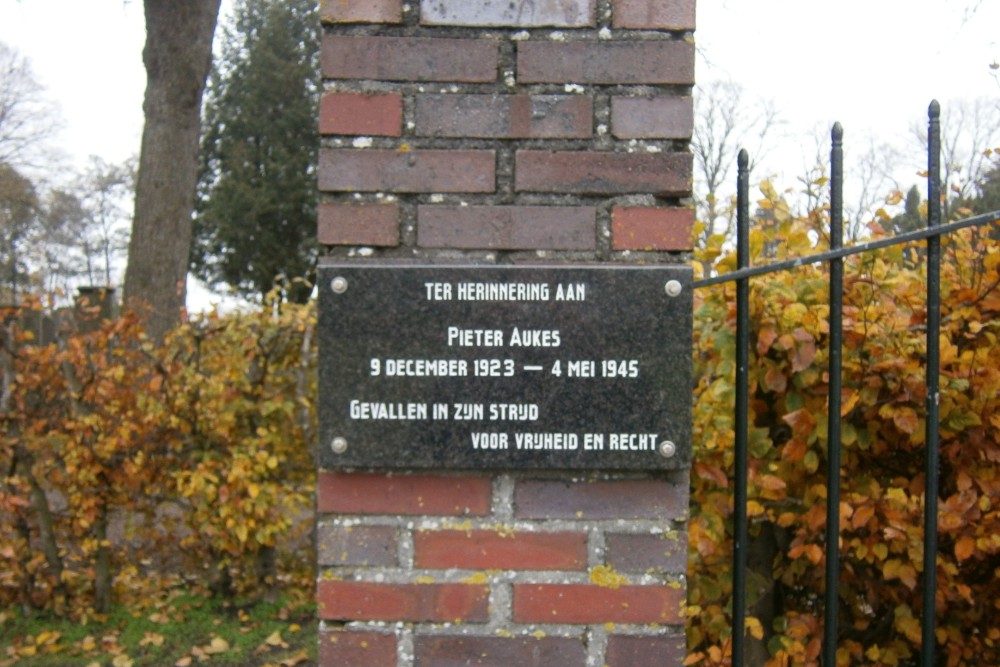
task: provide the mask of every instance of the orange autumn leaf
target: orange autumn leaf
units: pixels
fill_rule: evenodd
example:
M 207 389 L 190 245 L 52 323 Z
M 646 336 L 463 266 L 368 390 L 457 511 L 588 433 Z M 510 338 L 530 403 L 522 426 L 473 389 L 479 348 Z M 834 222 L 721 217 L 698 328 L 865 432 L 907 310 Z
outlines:
M 894 411 L 892 416 L 893 422 L 899 430 L 905 433 L 910 434 L 914 433 L 918 428 L 920 421 L 915 411 L 911 408 L 905 406 Z
M 960 561 L 967 560 L 973 556 L 976 550 L 976 540 L 968 535 L 964 535 L 955 542 L 954 551 L 956 558 Z
M 811 412 L 804 408 L 791 412 L 783 416 L 782 420 L 792 428 L 793 435 L 800 438 L 808 437 L 816 427 L 817 422 Z

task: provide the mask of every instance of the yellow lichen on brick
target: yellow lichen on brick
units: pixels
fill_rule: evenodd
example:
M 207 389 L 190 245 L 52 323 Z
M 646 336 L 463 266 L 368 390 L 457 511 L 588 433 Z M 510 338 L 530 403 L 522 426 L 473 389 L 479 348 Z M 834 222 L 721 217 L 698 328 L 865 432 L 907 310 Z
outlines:
M 623 584 L 629 584 L 630 582 L 626 577 L 614 571 L 612 567 L 608 565 L 596 566 L 590 570 L 589 577 L 590 581 L 598 586 L 615 589 L 619 588 Z

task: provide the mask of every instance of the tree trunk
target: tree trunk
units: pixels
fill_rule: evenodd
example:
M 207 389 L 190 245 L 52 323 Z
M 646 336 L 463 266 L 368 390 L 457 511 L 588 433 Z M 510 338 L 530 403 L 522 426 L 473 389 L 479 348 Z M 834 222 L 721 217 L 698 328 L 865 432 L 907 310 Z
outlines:
M 98 547 L 94 557 L 94 608 L 99 613 L 106 613 L 110 611 L 112 599 L 112 582 L 113 582 L 110 547 L 108 541 L 108 511 L 107 506 L 102 505 L 94 527 L 94 535 L 98 542 Z
M 149 309 L 148 331 L 157 341 L 180 320 L 185 301 L 199 145 L 201 101 L 211 62 L 212 43 L 221 0 L 144 0 L 147 36 L 143 54 L 147 83 L 143 108 L 145 119 L 136 187 L 135 208 L 124 287 L 126 303 L 140 303 Z

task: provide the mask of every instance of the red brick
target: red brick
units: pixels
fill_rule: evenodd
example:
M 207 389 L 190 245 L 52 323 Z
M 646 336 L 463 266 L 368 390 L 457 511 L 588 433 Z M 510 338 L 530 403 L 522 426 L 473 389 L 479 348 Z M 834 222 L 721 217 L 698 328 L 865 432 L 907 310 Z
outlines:
M 612 210 L 612 247 L 617 250 L 664 250 L 668 251 L 689 250 L 692 246 L 692 230 L 694 222 L 694 210 L 687 208 L 667 208 L 617 207 Z
M 336 566 L 392 566 L 397 564 L 398 537 L 395 529 L 388 526 L 339 526 L 321 522 L 317 528 L 317 541 L 318 561 L 319 565 Z
M 321 0 L 320 9 L 320 15 L 321 21 L 331 23 L 400 23 L 402 19 L 402 0 Z
M 471 2 L 467 0 L 421 0 L 421 23 L 427 25 L 486 26 L 497 27 L 585 27 L 595 25 L 595 0 L 560 0 L 556 2 Z
M 693 132 L 693 102 L 691 97 L 660 96 L 652 98 L 632 97 L 612 97 L 611 128 L 612 134 L 620 139 L 646 138 L 689 139 Z
M 527 667 L 584 667 L 586 663 L 586 650 L 582 639 L 557 637 L 532 638 L 457 636 L 418 636 L 415 641 L 415 667 L 456 667 L 460 665 L 474 665 L 478 667 L 509 667 L 519 665 Z
M 327 620 L 346 621 L 469 622 L 484 622 L 488 620 L 488 605 L 489 591 L 487 586 L 466 584 L 402 584 L 328 580 L 320 580 L 317 585 L 317 598 L 320 618 Z
M 490 150 L 387 150 L 321 149 L 319 157 L 319 188 L 324 191 L 369 192 L 383 191 L 406 193 L 435 192 L 492 192 L 495 187 L 495 153 Z
M 687 545 L 686 534 L 682 533 L 671 538 L 664 534 L 606 534 L 606 561 L 614 570 L 628 572 L 686 573 L 687 557 Z
M 426 205 L 418 207 L 418 245 L 425 247 L 501 249 L 537 249 L 588 250 L 596 247 L 595 229 L 596 211 L 594 207 L 519 206 L 439 206 Z
M 323 77 L 335 79 L 361 79 L 390 81 L 491 82 L 496 81 L 498 68 L 498 42 L 488 39 L 444 39 L 379 36 L 353 36 L 328 34 L 323 37 L 321 55 Z
M 587 533 L 559 532 L 555 533 L 537 532 L 502 533 L 495 530 L 449 530 L 445 531 L 424 531 L 414 534 L 415 556 L 415 568 L 442 569 L 452 568 L 486 570 L 584 570 L 587 566 Z
M 491 480 L 487 477 L 379 474 L 375 473 L 342 473 L 320 472 L 318 479 L 318 512 L 325 513 L 385 515 L 430 515 L 453 516 L 472 515 L 481 516 L 489 513 L 491 501 Z
M 402 95 L 395 93 L 377 93 L 371 94 L 344 92 L 331 92 L 324 95 L 321 100 L 319 126 L 321 134 L 400 136 L 402 128 Z
M 640 41 L 604 41 L 594 42 L 572 41 L 527 41 L 518 43 L 517 60 L 517 79 L 521 83 L 633 84 L 678 84 L 689 85 L 694 83 L 694 44 L 681 40 L 644 40 Z
M 686 479 L 675 480 L 631 480 L 587 481 L 523 480 L 515 486 L 514 503 L 515 517 L 521 519 L 652 519 L 667 520 L 684 515 L 688 508 L 688 491 Z
M 614 0 L 613 19 L 613 28 L 664 30 L 694 30 L 696 26 L 696 0 Z
M 622 586 L 615 588 L 586 584 L 515 584 L 513 596 L 513 621 L 521 623 L 583 624 L 606 623 L 658 624 L 673 624 L 682 623 L 681 609 L 684 599 L 684 590 L 662 585 L 650 586 Z
M 416 100 L 415 130 L 418 135 L 430 136 L 492 138 L 510 139 L 519 138 L 588 138 L 592 136 L 593 98 L 581 95 L 473 95 L 454 94 L 450 95 L 419 95 Z
M 626 153 L 571 151 L 557 152 L 525 150 L 517 152 L 515 160 L 515 186 L 518 191 L 568 193 L 591 195 L 612 195 L 634 193 L 649 193 L 670 196 L 688 196 L 691 190 L 692 156 L 687 153 Z
M 318 208 L 318 224 L 317 237 L 320 244 L 329 245 L 399 246 L 399 220 L 400 210 L 398 204 L 363 204 L 321 203 Z
M 608 640 L 605 662 L 606 667 L 648 667 L 655 664 L 664 667 L 681 667 L 686 657 L 686 641 L 684 636 L 659 636 L 655 637 L 637 636 L 611 635 Z
M 395 635 L 376 632 L 348 631 L 321 631 L 319 642 L 319 666 L 324 667 L 397 667 L 397 650 Z

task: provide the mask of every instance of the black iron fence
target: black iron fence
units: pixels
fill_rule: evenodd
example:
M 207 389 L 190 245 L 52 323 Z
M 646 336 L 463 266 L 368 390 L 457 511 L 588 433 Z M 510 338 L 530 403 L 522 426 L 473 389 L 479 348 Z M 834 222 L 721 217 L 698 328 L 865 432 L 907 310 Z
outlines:
M 748 519 L 749 387 L 750 324 L 749 281 L 754 277 L 816 263 L 828 263 L 830 279 L 829 292 L 829 416 L 840 416 L 842 395 L 843 258 L 886 247 L 925 240 L 927 272 L 926 301 L 926 380 L 925 484 L 923 564 L 937 563 L 938 546 L 940 354 L 941 283 L 940 279 L 941 237 L 960 229 L 984 225 L 1000 219 L 1000 210 L 947 224 L 942 223 L 940 108 L 936 100 L 929 107 L 927 181 L 928 216 L 926 228 L 847 247 L 843 246 L 843 131 L 838 123 L 832 130 L 830 193 L 830 250 L 809 256 L 755 267 L 750 266 L 749 233 L 749 173 L 747 152 L 739 154 L 737 209 L 737 271 L 695 281 L 695 288 L 730 282 L 736 282 L 736 366 L 732 636 L 732 665 L 741 667 L 745 662 Z M 824 631 L 821 660 L 823 667 L 835 667 L 838 636 L 840 556 L 839 541 L 841 494 L 841 421 L 831 417 L 827 423 L 828 450 L 825 570 Z M 925 567 L 922 582 L 921 652 L 918 665 L 928 667 L 937 664 L 935 626 L 936 567 Z

